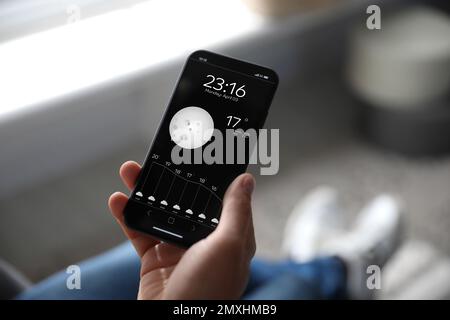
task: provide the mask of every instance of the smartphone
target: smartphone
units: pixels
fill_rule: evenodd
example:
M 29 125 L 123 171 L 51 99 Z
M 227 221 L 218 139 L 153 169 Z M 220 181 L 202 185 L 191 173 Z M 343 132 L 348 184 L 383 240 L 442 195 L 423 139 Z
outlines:
M 177 146 L 179 152 L 188 154 L 204 150 L 213 140 L 211 130 L 217 133 L 224 133 L 228 129 L 244 132 L 251 128 L 259 130 L 263 125 L 278 84 L 278 75 L 271 69 L 206 51 L 200 50 L 191 54 L 187 60 L 152 143 L 137 181 L 124 210 L 125 223 L 128 227 L 151 235 L 165 242 L 169 242 L 184 247 L 188 247 L 211 233 L 219 223 L 223 197 L 228 186 L 237 176 L 246 171 L 248 164 L 248 156 L 244 162 L 230 163 L 221 160 L 211 164 L 173 161 L 173 151 Z

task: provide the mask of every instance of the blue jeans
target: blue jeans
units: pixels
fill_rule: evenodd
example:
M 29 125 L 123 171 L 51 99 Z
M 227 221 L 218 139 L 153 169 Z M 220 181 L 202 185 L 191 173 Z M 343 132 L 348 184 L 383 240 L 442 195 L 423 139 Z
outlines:
M 242 299 L 342 299 L 346 297 L 346 272 L 344 263 L 336 257 L 327 257 L 300 264 L 291 261 L 275 262 L 269 262 L 258 259 L 252 261 L 249 281 Z M 127 242 L 109 251 L 80 263 L 81 275 L 81 289 L 68 289 L 66 283 L 68 276 L 66 272 L 62 271 L 46 279 L 19 295 L 16 299 L 136 299 L 138 290 L 139 282 L 140 261 L 131 244 Z

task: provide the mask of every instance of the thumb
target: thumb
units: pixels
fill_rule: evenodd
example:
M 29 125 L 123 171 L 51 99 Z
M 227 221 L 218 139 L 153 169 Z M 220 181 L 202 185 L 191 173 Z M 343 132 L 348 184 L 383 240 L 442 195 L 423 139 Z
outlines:
M 223 235 L 243 237 L 249 230 L 249 224 L 252 224 L 252 219 L 251 198 L 255 184 L 255 180 L 251 174 L 246 173 L 237 177 L 228 188 L 223 199 L 223 205 L 220 222 L 217 231 Z

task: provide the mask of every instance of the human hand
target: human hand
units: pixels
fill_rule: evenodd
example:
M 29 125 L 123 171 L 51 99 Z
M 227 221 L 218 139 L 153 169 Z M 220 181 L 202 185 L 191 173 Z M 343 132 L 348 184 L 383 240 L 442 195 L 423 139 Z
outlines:
M 130 229 L 124 224 L 123 210 L 129 198 L 119 191 L 109 197 L 109 208 L 126 235 L 134 246 L 141 260 L 140 284 L 139 288 L 138 299 L 239 299 L 246 286 L 249 273 L 249 266 L 256 249 L 252 218 L 251 197 L 254 186 L 254 178 L 248 173 L 238 176 L 229 187 L 223 199 L 223 208 L 219 225 L 207 238 L 201 240 L 186 250 L 167 243 L 163 243 L 148 235 Z M 141 168 L 136 162 L 128 161 L 122 165 L 119 172 L 123 181 L 128 188 L 132 189 L 140 172 Z

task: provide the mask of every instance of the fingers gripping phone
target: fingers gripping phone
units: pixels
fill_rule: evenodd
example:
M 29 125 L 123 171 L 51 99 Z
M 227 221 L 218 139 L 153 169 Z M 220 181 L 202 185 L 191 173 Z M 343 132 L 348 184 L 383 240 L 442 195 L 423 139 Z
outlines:
M 230 183 L 248 168 L 248 159 L 237 164 L 220 161 L 210 164 L 185 161 L 173 161 L 173 151 L 176 147 L 181 153 L 190 154 L 204 150 L 213 142 L 212 132 L 223 133 L 228 129 L 239 129 L 243 132 L 250 128 L 260 129 L 264 122 L 278 83 L 278 77 L 273 70 L 206 51 L 196 51 L 190 55 L 186 62 L 171 99 L 154 138 L 139 177 L 124 210 L 125 221 L 128 227 L 152 235 L 164 241 L 187 247 L 210 234 L 219 223 L 223 196 Z

